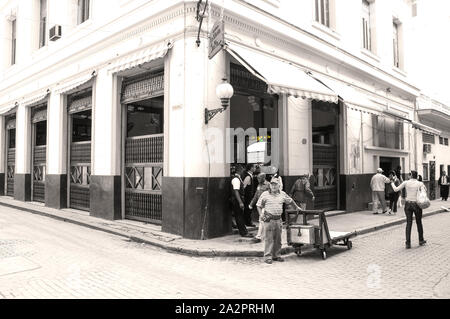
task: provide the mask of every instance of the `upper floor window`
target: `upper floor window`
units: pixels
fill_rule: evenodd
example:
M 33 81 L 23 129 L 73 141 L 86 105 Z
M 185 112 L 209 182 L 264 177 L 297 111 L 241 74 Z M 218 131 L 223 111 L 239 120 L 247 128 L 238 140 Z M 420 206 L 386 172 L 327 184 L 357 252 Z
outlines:
M 448 146 L 449 144 L 449 140 L 448 138 L 440 137 L 439 138 L 439 143 L 442 145 Z
M 47 12 L 47 0 L 40 0 L 40 17 L 39 36 L 39 48 L 40 48 L 46 45 L 46 32 Z
M 435 144 L 435 136 L 431 134 L 423 133 L 422 134 L 423 143 L 431 144 Z
M 78 18 L 77 23 L 80 24 L 84 22 L 89 19 L 90 15 L 90 0 L 78 0 Z
M 14 65 L 16 62 L 16 19 L 13 19 L 11 22 L 11 65 Z
M 394 21 L 393 24 L 393 50 L 394 66 L 398 68 L 400 68 L 400 40 L 399 42 L 400 36 L 399 38 L 400 28 L 399 23 L 398 23 Z
M 315 0 L 315 20 L 321 24 L 330 27 L 330 0 Z
M 372 36 L 371 15 L 371 4 L 370 2 L 366 0 L 362 0 L 362 26 L 363 38 L 362 36 L 363 44 L 363 48 L 369 51 L 372 51 Z
M 373 115 L 373 138 L 374 146 L 394 149 L 403 150 L 405 146 L 404 137 L 404 127 L 403 122 L 396 120 L 392 118 Z

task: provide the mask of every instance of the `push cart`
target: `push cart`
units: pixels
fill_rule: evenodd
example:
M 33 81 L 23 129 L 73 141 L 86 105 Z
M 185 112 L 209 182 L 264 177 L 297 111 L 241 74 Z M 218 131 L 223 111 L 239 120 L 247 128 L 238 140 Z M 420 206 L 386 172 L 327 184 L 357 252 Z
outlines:
M 300 257 L 302 246 L 312 246 L 321 252 L 322 259 L 326 260 L 327 254 L 327 249 L 334 245 L 345 246 L 350 250 L 352 247 L 352 241 L 349 239 L 356 236 L 356 232 L 330 232 L 328 226 L 325 215 L 325 211 L 321 210 L 304 210 L 300 211 L 294 210 L 286 210 L 286 217 L 287 243 L 295 249 L 295 253 Z M 310 224 L 309 225 L 307 216 L 318 216 L 318 225 Z

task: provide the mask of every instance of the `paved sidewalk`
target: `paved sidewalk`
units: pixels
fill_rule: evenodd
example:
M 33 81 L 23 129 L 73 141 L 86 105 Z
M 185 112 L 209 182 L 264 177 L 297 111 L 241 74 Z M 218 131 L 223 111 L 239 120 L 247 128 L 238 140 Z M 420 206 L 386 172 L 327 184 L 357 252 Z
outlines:
M 184 239 L 180 236 L 169 234 L 161 231 L 161 226 L 126 220 L 109 221 L 89 216 L 89 213 L 67 209 L 59 210 L 46 207 L 38 203 L 26 203 L 14 200 L 9 197 L 0 197 L 0 213 L 1 205 L 48 217 L 125 237 L 133 241 L 140 242 L 156 246 L 173 252 L 198 256 L 247 257 L 263 257 L 263 243 L 254 244 L 249 239 L 245 239 L 236 234 L 208 240 L 194 240 Z M 340 213 L 327 214 L 327 220 L 330 231 L 351 232 L 355 231 L 359 235 L 369 233 L 388 227 L 405 223 L 406 219 L 402 207 L 396 215 L 373 215 L 371 211 L 364 211 L 344 214 Z M 429 208 L 424 211 L 424 217 L 446 212 L 442 207 L 445 203 L 445 207 L 450 208 L 450 204 L 436 199 Z M 283 229 L 282 242 L 283 240 L 282 254 L 292 253 L 293 249 L 286 244 L 286 233 Z

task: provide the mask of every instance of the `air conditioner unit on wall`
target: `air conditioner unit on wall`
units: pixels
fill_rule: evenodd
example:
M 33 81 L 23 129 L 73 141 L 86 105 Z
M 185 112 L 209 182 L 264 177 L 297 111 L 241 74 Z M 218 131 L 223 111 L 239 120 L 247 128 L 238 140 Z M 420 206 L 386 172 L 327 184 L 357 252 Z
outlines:
M 423 153 L 427 154 L 430 153 L 431 153 L 431 144 L 423 144 Z
M 61 37 L 61 33 L 62 29 L 60 25 L 54 25 L 54 26 L 50 28 L 49 33 L 49 38 L 51 41 L 55 41 Z

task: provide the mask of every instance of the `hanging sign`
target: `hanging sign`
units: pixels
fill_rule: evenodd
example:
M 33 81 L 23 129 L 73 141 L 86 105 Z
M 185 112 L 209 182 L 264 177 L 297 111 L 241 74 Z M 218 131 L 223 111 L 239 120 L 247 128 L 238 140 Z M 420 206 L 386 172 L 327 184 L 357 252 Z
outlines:
M 217 53 L 221 51 L 222 48 L 225 43 L 225 36 L 224 38 L 225 32 L 225 28 L 224 21 L 217 21 L 213 26 L 209 36 L 209 56 L 208 54 L 209 59 L 212 59 Z

